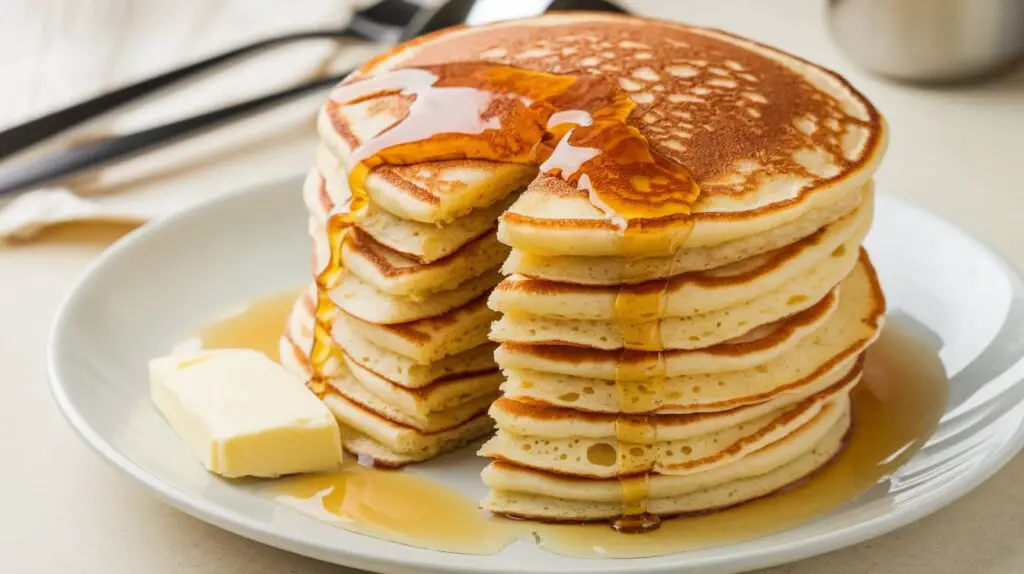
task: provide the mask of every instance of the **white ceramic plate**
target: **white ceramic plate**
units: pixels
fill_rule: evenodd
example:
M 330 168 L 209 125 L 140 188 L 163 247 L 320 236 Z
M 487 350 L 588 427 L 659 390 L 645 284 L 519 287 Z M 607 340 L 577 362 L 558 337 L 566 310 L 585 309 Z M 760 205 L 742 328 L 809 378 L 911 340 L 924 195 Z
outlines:
M 567 558 L 522 541 L 493 556 L 456 555 L 418 549 L 351 533 L 299 515 L 249 490 L 209 476 L 190 456 L 148 401 L 146 363 L 227 309 L 308 281 L 308 241 L 299 181 L 289 181 L 216 200 L 146 226 L 123 239 L 95 263 L 69 295 L 56 318 L 49 350 L 49 368 L 55 398 L 74 428 L 101 455 L 174 506 L 211 523 L 261 542 L 327 561 L 383 572 L 492 572 L 537 574 L 551 572 L 734 572 L 786 562 L 846 546 L 905 525 L 955 500 L 991 475 L 1018 451 L 1024 441 L 1024 363 L 1024 291 L 1016 271 L 982 244 L 925 211 L 883 196 L 879 198 L 876 224 L 868 243 L 894 312 L 907 315 L 929 333 L 951 378 L 950 403 L 939 429 L 926 446 L 895 475 L 824 518 L 773 536 L 727 546 L 646 559 L 606 560 Z M 417 468 L 475 497 L 484 493 L 476 473 L 484 463 L 467 453 Z

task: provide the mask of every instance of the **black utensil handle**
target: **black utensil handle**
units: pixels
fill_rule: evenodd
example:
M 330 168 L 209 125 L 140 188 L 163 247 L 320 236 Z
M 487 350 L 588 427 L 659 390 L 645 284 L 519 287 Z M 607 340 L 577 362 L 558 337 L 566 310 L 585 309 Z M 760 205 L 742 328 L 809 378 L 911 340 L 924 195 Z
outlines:
M 398 40 L 401 42 L 451 26 L 464 23 L 478 0 L 449 0 L 434 7 L 425 8 L 418 12 L 404 29 Z
M 356 13 L 350 26 L 355 27 L 356 20 L 361 19 L 394 27 L 403 27 L 407 25 L 422 7 L 419 3 L 402 0 L 383 0 Z
M 95 167 L 136 154 L 157 146 L 165 144 L 205 129 L 299 95 L 338 83 L 347 73 L 317 80 L 192 117 L 111 139 L 77 147 L 9 168 L 0 172 L 0 195 L 11 193 L 88 168 Z
M 553 0 L 549 5 L 546 11 L 571 11 L 575 10 L 588 11 L 608 12 L 624 14 L 628 12 L 613 2 L 605 0 Z
M 288 35 L 261 41 L 214 56 L 96 97 L 72 106 L 16 126 L 0 133 L 0 158 L 6 157 L 72 127 L 159 89 L 239 56 L 284 43 L 311 38 L 336 37 L 343 35 L 356 36 L 352 31 L 314 31 Z

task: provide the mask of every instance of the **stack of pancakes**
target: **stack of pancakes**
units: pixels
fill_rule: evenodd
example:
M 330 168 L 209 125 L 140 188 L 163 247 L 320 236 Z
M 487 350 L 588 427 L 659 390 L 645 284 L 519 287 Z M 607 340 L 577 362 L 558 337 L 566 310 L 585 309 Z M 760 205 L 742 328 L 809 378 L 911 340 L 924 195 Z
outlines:
M 499 432 L 480 452 L 494 461 L 482 475 L 491 491 L 483 507 L 503 514 L 552 520 L 600 520 L 635 512 L 669 515 L 724 507 L 773 492 L 808 475 L 838 454 L 851 422 L 849 393 L 861 376 L 864 349 L 878 336 L 885 303 L 862 244 L 873 217 L 871 178 L 884 151 L 885 127 L 873 106 L 836 75 L 771 49 L 720 32 L 620 17 L 564 15 L 450 35 L 448 53 L 493 54 L 515 38 L 515 50 L 498 61 L 570 74 L 593 73 L 615 76 L 638 105 L 630 119 L 656 149 L 690 169 L 702 190 L 689 218 L 644 218 L 642 205 L 635 206 L 627 225 L 596 203 L 593 196 L 554 176 L 539 176 L 500 219 L 498 238 L 513 249 L 488 304 L 503 315 L 492 328 L 497 360 L 507 379 L 492 410 Z M 409 61 L 429 60 L 430 43 Z
M 773 492 L 812 473 L 838 454 L 851 424 L 850 391 L 861 377 L 864 350 L 879 333 L 886 304 L 862 244 L 874 214 L 871 180 L 887 143 L 885 123 L 870 103 L 837 75 L 779 51 L 721 32 L 644 19 L 587 13 L 559 15 L 440 32 L 387 53 L 360 69 L 362 78 L 397 68 L 460 61 L 487 61 L 554 73 L 612 77 L 636 105 L 628 119 L 657 152 L 689 169 L 702 191 L 688 216 L 645 216 L 642 193 L 631 214 L 613 213 L 582 181 L 578 187 L 538 167 L 479 160 L 443 161 L 373 169 L 365 181 L 371 204 L 340 250 L 347 273 L 329 297 L 336 305 L 328 402 L 345 426 L 348 449 L 398 463 L 423 459 L 488 431 L 489 419 L 480 416 L 502 388 L 489 411 L 499 430 L 480 452 L 493 460 L 482 476 L 490 491 L 482 506 L 507 515 L 554 520 L 606 520 L 639 511 L 667 515 L 725 507 Z M 318 123 L 324 144 L 306 187 L 318 271 L 332 252 L 323 232 L 327 213 L 345 201 L 345 158 L 356 145 L 386 133 L 409 115 L 410 97 L 392 89 L 342 105 L 329 102 Z M 286 342 L 299 364 L 307 359 L 314 303 L 311 294 L 298 303 Z
M 494 424 L 486 414 L 502 379 L 493 358 L 495 346 L 488 341 L 489 324 L 498 316 L 486 306 L 486 296 L 501 279 L 498 269 L 510 250 L 496 239 L 496 219 L 511 203 L 510 193 L 521 190 L 535 175 L 534 167 L 513 165 L 483 170 L 472 162 L 437 162 L 427 165 L 376 169 L 366 182 L 369 200 L 356 225 L 346 231 L 338 252 L 343 273 L 326 291 L 329 312 L 320 319 L 330 354 L 320 367 L 326 387 L 323 399 L 341 421 L 344 447 L 383 466 L 398 466 L 431 458 L 489 433 Z M 318 128 L 323 142 L 316 155 L 316 166 L 306 178 L 304 196 L 310 214 L 309 231 L 314 246 L 313 275 L 319 277 L 332 260 L 327 218 L 338 207 L 343 210 L 350 199 L 347 184 L 350 152 L 380 129 L 379 118 L 401 110 L 402 102 L 376 102 L 371 113 L 363 105 L 345 106 L 329 103 L 322 109 Z M 313 376 L 310 354 L 313 344 L 317 291 L 313 285 L 297 301 L 281 344 L 284 361 L 308 378 Z

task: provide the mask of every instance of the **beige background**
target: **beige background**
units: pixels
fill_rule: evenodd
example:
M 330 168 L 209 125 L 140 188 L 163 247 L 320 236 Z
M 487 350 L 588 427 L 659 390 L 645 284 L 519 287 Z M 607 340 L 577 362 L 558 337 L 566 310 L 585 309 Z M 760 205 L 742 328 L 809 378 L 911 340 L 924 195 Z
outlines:
M 49 395 L 44 367 L 45 339 L 57 302 L 84 266 L 127 229 L 118 226 L 74 225 L 51 230 L 34 242 L 0 246 L 0 374 L 6 392 L 0 406 L 3 477 L 0 481 L 0 568 L 4 572 L 127 573 L 337 573 L 345 570 L 296 556 L 228 534 L 163 505 L 91 453 L 62 420 Z M 716 26 L 766 41 L 839 70 L 870 96 L 889 118 L 893 135 L 889 156 L 877 178 L 881 192 L 908 198 L 945 216 L 996 246 L 1019 266 L 1024 265 L 1024 227 L 1019 206 L 1024 145 L 1024 68 L 981 87 L 926 89 L 889 84 L 854 71 L 831 44 L 823 23 L 821 0 L 632 1 L 637 12 Z M 0 5 L 0 127 L 249 37 L 282 30 L 339 21 L 344 12 L 341 1 L 155 1 L 9 0 Z M 908 528 L 843 551 L 768 571 L 805 574 L 946 573 L 998 574 L 1024 572 L 1024 458 L 1020 458 L 966 498 Z M 177 203 L 205 194 L 303 172 L 314 140 L 311 120 L 316 98 L 309 98 L 275 113 L 189 142 L 167 152 L 73 182 L 73 189 L 84 194 L 127 193 Z M 316 71 L 334 49 L 318 44 L 271 57 L 108 123 L 79 132 L 79 138 L 130 128 L 266 89 Z

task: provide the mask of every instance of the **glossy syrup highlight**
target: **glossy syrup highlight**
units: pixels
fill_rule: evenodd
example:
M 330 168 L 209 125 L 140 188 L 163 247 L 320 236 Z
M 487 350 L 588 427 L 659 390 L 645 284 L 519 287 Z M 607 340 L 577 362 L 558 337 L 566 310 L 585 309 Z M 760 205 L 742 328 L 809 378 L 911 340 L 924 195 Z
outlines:
M 230 313 L 221 319 L 205 326 L 198 333 L 198 338 L 202 347 L 207 349 L 228 348 L 243 348 L 252 349 L 262 352 L 274 361 L 279 361 L 279 342 L 289 314 L 299 294 L 299 289 L 288 290 L 260 299 L 245 306 L 239 311 Z
M 612 528 L 617 532 L 628 534 L 650 533 L 660 527 L 662 519 L 647 512 L 650 472 L 656 464 L 654 445 L 658 441 L 656 421 L 666 375 L 662 322 L 668 302 L 668 293 L 675 257 L 670 260 L 668 277 L 636 285 L 620 285 L 614 303 L 615 320 L 623 341 L 623 348 L 618 358 L 614 378 L 620 416 L 615 425 L 615 432 L 619 480 L 622 496 L 622 516 L 612 521 Z M 640 235 L 627 225 L 622 234 L 623 250 L 627 255 L 639 251 Z M 681 244 L 692 230 L 692 221 L 684 227 L 685 233 L 676 236 Z M 619 277 L 625 276 L 628 258 L 624 258 Z M 676 249 L 670 249 L 670 257 Z
M 406 116 L 387 129 L 357 144 L 344 161 L 347 180 L 339 183 L 347 188 L 352 200 L 347 208 L 330 213 L 327 231 L 331 246 L 330 262 L 317 277 L 316 329 L 311 354 L 313 373 L 309 386 L 320 396 L 329 391 L 321 371 L 329 353 L 331 322 L 337 308 L 328 295 L 344 271 L 339 249 L 349 226 L 356 225 L 368 200 L 365 180 L 373 168 L 449 160 L 473 159 L 538 166 L 540 172 L 587 192 L 590 200 L 621 228 L 628 244 L 633 220 L 674 219 L 685 227 L 700 190 L 688 168 L 658 153 L 628 120 L 637 104 L 613 81 L 603 76 L 554 74 L 486 62 L 457 62 L 392 70 L 366 77 L 356 77 L 337 86 L 330 95 L 331 105 L 354 104 L 386 94 L 398 94 L 410 100 Z M 639 330 L 629 336 L 646 341 L 636 348 L 661 350 L 657 308 L 664 306 L 662 296 L 645 294 L 631 303 L 642 306 L 641 312 L 616 313 L 623 328 Z M 634 510 L 642 508 L 644 495 L 626 506 Z M 642 488 L 624 486 L 624 491 L 640 496 Z
M 603 525 L 555 525 L 500 519 L 479 510 L 476 501 L 429 477 L 408 472 L 370 469 L 349 465 L 340 473 L 279 479 L 266 485 L 268 495 L 308 516 L 358 532 L 419 547 L 474 554 L 494 554 L 515 539 L 532 540 L 553 552 L 580 557 L 638 557 L 659 555 L 742 542 L 796 527 L 829 513 L 885 479 L 906 463 L 931 435 L 946 407 L 948 381 L 936 351 L 910 334 L 892 318 L 876 344 L 869 348 L 863 380 L 852 392 L 853 426 L 844 450 L 831 463 L 807 479 L 783 492 L 726 510 L 700 515 L 664 519 L 659 530 L 639 536 L 618 533 Z M 269 297 L 203 329 L 199 334 L 206 347 L 246 347 L 276 354 L 277 343 L 296 291 Z
M 520 536 L 516 525 L 506 520 L 486 514 L 478 509 L 477 502 L 439 483 L 409 472 L 367 468 L 350 461 L 340 472 L 284 478 L 271 485 L 268 492 L 275 500 L 304 514 L 345 529 L 421 548 L 468 554 L 495 554 Z
M 358 145 L 348 159 L 349 185 L 355 193 L 362 189 L 369 170 L 382 165 L 404 165 L 443 160 L 476 159 L 538 166 L 541 173 L 556 177 L 589 194 L 590 201 L 624 229 L 634 220 L 660 218 L 687 219 L 700 191 L 689 170 L 657 152 L 627 120 L 637 105 L 615 81 L 602 76 L 554 74 L 486 62 L 457 62 L 392 70 L 342 83 L 330 94 L 336 104 L 356 103 L 384 94 L 397 93 L 412 100 L 406 116 L 390 128 Z

